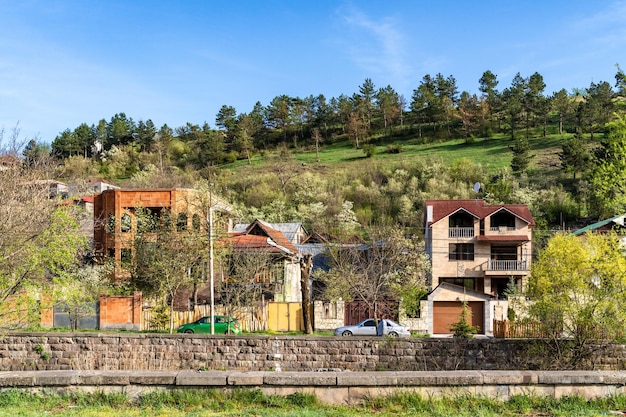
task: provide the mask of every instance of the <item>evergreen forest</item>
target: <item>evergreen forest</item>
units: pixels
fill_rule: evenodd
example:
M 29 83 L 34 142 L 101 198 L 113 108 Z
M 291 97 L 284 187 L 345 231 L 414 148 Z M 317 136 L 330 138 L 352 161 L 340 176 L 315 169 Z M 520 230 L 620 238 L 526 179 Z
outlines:
M 486 70 L 478 81 L 479 95 L 461 91 L 453 75 L 426 75 L 407 98 L 389 86 L 378 86 L 368 77 L 351 95 L 294 97 L 282 94 L 245 112 L 224 104 L 211 122 L 189 123 L 179 127 L 157 126 L 150 120 L 136 120 L 122 112 L 98 121 L 88 121 L 59 133 L 50 145 L 31 140 L 23 150 L 23 157 L 32 164 L 41 157 L 54 158 L 54 178 L 71 184 L 99 177 L 126 188 L 195 187 L 200 181 L 210 185 L 214 191 L 235 206 L 241 223 L 259 218 L 271 222 L 303 222 L 308 231 L 362 233 L 372 227 L 397 226 L 419 236 L 423 229 L 424 200 L 481 198 L 490 203 L 520 203 L 529 205 L 537 224 L 535 235 L 540 239 L 557 230 L 567 230 L 626 212 L 626 76 L 618 65 L 614 80 L 592 83 L 587 87 L 547 92 L 542 74 L 516 75 L 509 86 L 501 86 L 496 74 Z

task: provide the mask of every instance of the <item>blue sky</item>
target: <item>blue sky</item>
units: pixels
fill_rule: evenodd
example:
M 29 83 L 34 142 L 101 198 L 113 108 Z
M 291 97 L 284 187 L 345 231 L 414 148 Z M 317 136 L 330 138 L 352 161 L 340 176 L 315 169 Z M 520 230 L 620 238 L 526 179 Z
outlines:
M 499 91 L 509 86 L 517 71 L 525 78 L 538 71 L 544 78 L 547 94 L 562 89 L 587 88 L 591 82 L 607 81 L 613 86 L 617 63 L 626 70 L 626 0 L 475 1 L 373 0 L 330 1 L 268 0 L 231 1 L 89 0 L 0 0 L 0 127 L 5 128 L 5 137 L 18 124 L 22 136 L 49 143 L 61 132 L 85 122 L 90 125 L 121 112 L 137 121 L 151 119 L 159 127 L 166 123 L 173 128 L 189 123 L 215 125 L 215 115 L 223 104 L 234 106 L 238 112 L 249 112 L 258 100 L 265 106 L 275 97 L 284 94 L 295 97 L 324 94 L 327 98 L 354 94 L 366 78 L 371 78 L 377 88 L 390 85 L 410 102 L 412 93 L 426 74 L 454 75 L 460 91 L 478 92 L 478 81 L 486 69 L 498 75 Z

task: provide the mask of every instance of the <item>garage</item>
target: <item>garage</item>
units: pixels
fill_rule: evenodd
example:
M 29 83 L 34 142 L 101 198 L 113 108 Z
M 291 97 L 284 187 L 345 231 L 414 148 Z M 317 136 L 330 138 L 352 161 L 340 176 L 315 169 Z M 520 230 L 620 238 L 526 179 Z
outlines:
M 450 328 L 453 324 L 458 322 L 462 313 L 463 305 L 461 301 L 435 301 L 433 304 L 433 330 L 434 334 L 451 334 Z M 469 301 L 467 304 L 472 314 L 471 321 L 471 325 L 478 327 L 478 333 L 483 334 L 485 333 L 484 324 L 484 302 L 478 301 Z

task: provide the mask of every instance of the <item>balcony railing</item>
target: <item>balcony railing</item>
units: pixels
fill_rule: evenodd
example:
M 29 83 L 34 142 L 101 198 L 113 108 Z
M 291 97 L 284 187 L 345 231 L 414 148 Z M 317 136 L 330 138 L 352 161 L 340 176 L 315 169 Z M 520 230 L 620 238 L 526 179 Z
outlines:
M 505 233 L 514 231 L 517 229 L 513 226 L 491 226 L 489 229 L 490 233 L 491 232 Z
M 474 227 L 450 227 L 449 230 L 449 238 L 470 238 L 474 237 L 475 233 L 474 231 Z
M 528 271 L 528 265 L 527 260 L 489 260 L 488 265 L 488 270 L 493 271 Z

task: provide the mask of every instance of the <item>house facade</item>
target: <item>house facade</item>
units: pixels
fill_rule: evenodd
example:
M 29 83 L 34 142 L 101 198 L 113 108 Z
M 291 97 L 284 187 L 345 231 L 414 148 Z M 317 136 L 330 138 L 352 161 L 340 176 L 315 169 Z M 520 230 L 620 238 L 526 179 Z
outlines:
M 115 278 L 122 278 L 126 276 L 123 265 L 132 258 L 134 249 L 134 240 L 137 223 L 137 214 L 141 211 L 149 213 L 157 219 L 163 219 L 166 215 L 177 229 L 207 229 L 207 212 L 210 204 L 218 213 L 229 213 L 229 206 L 213 195 L 213 201 L 209 203 L 209 197 L 196 190 L 179 188 L 177 189 L 110 189 L 95 195 L 93 203 L 94 229 L 93 251 L 97 259 L 111 258 L 115 260 Z M 214 216 L 214 230 L 221 230 L 225 232 L 228 228 L 228 216 L 219 216 Z
M 300 278 L 301 274 L 298 249 L 280 230 L 273 228 L 271 224 L 257 219 L 242 230 L 241 226 L 235 227 L 225 243 L 229 246 L 232 251 L 242 254 L 249 258 L 258 257 L 265 266 L 246 279 L 255 283 L 263 292 L 266 298 L 279 302 L 302 302 Z
M 422 313 L 427 316 L 428 334 L 450 334 L 450 325 L 458 321 L 465 301 L 472 313 L 472 325 L 479 327 L 479 334 L 492 335 L 493 320 L 505 318 L 497 315 L 506 315 L 506 293 L 513 286 L 520 290 L 530 272 L 532 249 L 532 230 L 535 224 L 527 206 L 514 204 L 490 205 L 481 200 L 427 200 L 425 204 L 425 251 L 431 262 L 431 289 Z

